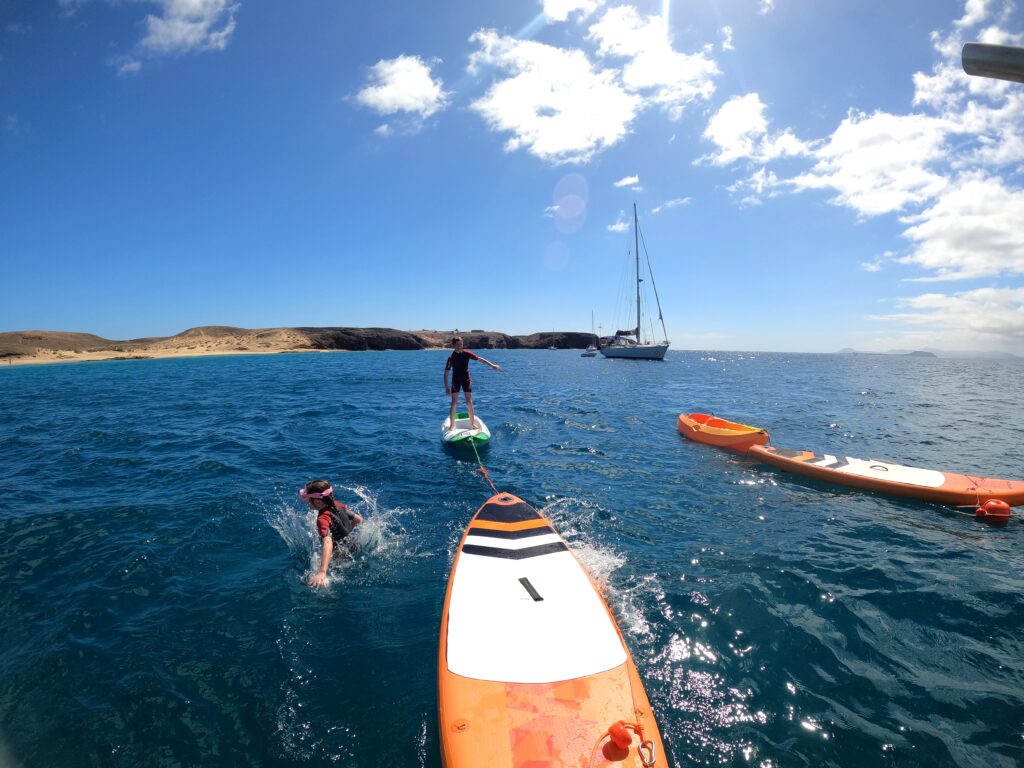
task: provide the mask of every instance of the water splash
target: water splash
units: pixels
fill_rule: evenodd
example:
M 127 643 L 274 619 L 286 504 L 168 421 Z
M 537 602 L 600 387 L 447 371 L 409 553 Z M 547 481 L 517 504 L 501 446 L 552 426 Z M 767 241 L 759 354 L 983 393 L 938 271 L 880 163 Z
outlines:
M 345 579 L 348 571 L 363 561 L 373 562 L 377 570 L 388 570 L 399 565 L 405 558 L 418 555 L 409 546 L 410 538 L 401 521 L 408 512 L 400 508 L 387 508 L 380 505 L 378 495 L 364 486 L 336 486 L 336 496 L 341 500 L 353 494 L 358 500 L 345 505 L 364 519 L 347 538 L 352 550 L 350 557 L 333 556 L 328 575 L 328 588 L 333 580 Z M 280 499 L 267 513 L 267 522 L 279 534 L 289 550 L 302 564 L 299 568 L 304 568 L 303 579 L 309 578 L 319 565 L 320 539 L 316 529 L 316 512 L 309 508 L 302 508 Z

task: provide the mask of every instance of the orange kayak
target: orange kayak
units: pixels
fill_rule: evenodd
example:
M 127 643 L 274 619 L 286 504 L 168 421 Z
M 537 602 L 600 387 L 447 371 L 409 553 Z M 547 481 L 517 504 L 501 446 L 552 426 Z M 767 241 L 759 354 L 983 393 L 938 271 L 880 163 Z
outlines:
M 1024 505 L 1024 482 L 979 477 L 904 466 L 876 460 L 867 460 L 760 445 L 750 446 L 748 455 L 752 458 L 783 470 L 797 473 L 823 481 L 866 490 L 958 506 L 980 505 L 989 500 L 1003 501 L 1012 506 Z
M 514 495 L 498 494 L 489 499 L 475 514 L 461 540 L 451 570 L 442 617 L 438 663 L 439 726 L 443 766 L 447 768 L 581 768 L 640 768 L 669 765 L 649 702 L 631 656 L 607 604 L 565 542 L 541 513 Z
M 768 432 L 763 429 L 722 419 L 711 414 L 693 413 L 679 415 L 677 423 L 678 429 L 683 436 L 695 441 L 744 453 L 753 445 L 766 445 L 769 440 Z

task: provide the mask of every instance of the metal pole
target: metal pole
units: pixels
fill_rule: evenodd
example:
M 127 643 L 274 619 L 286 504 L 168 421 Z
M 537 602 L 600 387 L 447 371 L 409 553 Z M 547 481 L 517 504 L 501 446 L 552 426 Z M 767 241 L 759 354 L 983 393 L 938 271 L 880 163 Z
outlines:
M 972 42 L 964 45 L 962 51 L 962 63 L 964 71 L 970 75 L 1000 79 L 1024 83 L 1024 48 L 1019 47 L 977 43 Z
M 634 248 L 636 260 L 636 273 L 637 281 L 636 285 L 637 297 L 637 321 L 636 328 L 637 344 L 639 345 L 641 340 L 640 337 L 641 312 L 640 303 L 640 279 L 639 256 L 639 246 L 638 223 L 636 205 L 634 201 L 634 222 L 635 244 Z

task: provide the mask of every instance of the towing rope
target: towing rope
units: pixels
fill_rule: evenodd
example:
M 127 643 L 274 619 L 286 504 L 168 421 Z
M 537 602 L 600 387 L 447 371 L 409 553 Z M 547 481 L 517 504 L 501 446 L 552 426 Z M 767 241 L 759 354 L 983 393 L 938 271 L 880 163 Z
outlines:
M 472 448 L 478 464 L 477 470 L 484 478 L 496 495 L 501 493 L 494 484 L 491 479 L 488 471 L 483 464 L 477 449 L 475 439 L 471 436 L 468 440 Z

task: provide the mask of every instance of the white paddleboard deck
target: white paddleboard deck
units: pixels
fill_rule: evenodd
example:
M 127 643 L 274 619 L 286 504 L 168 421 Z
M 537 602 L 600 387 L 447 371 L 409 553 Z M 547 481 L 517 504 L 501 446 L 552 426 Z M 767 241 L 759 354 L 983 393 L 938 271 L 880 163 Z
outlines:
M 573 679 L 604 672 L 625 663 L 628 655 L 611 617 L 585 571 L 547 520 L 527 503 L 504 494 L 493 499 L 475 515 L 460 548 L 453 575 L 448 619 L 447 662 L 450 672 L 473 679 L 517 683 L 547 683 Z
M 487 426 L 479 415 L 476 415 L 476 422 L 478 427 L 474 429 L 468 417 L 464 418 L 456 418 L 454 429 L 450 426 L 450 417 L 446 417 L 441 427 L 441 437 L 443 442 L 452 442 L 472 438 L 490 439 L 491 434 Z
M 939 471 L 905 466 L 877 460 L 867 460 L 851 457 L 841 457 L 826 454 L 806 460 L 805 464 L 832 470 L 842 474 L 871 479 L 899 483 L 927 488 L 940 488 L 946 481 L 946 475 Z M 789 451 L 775 448 L 774 453 L 785 456 L 789 453 L 802 455 L 803 452 Z

